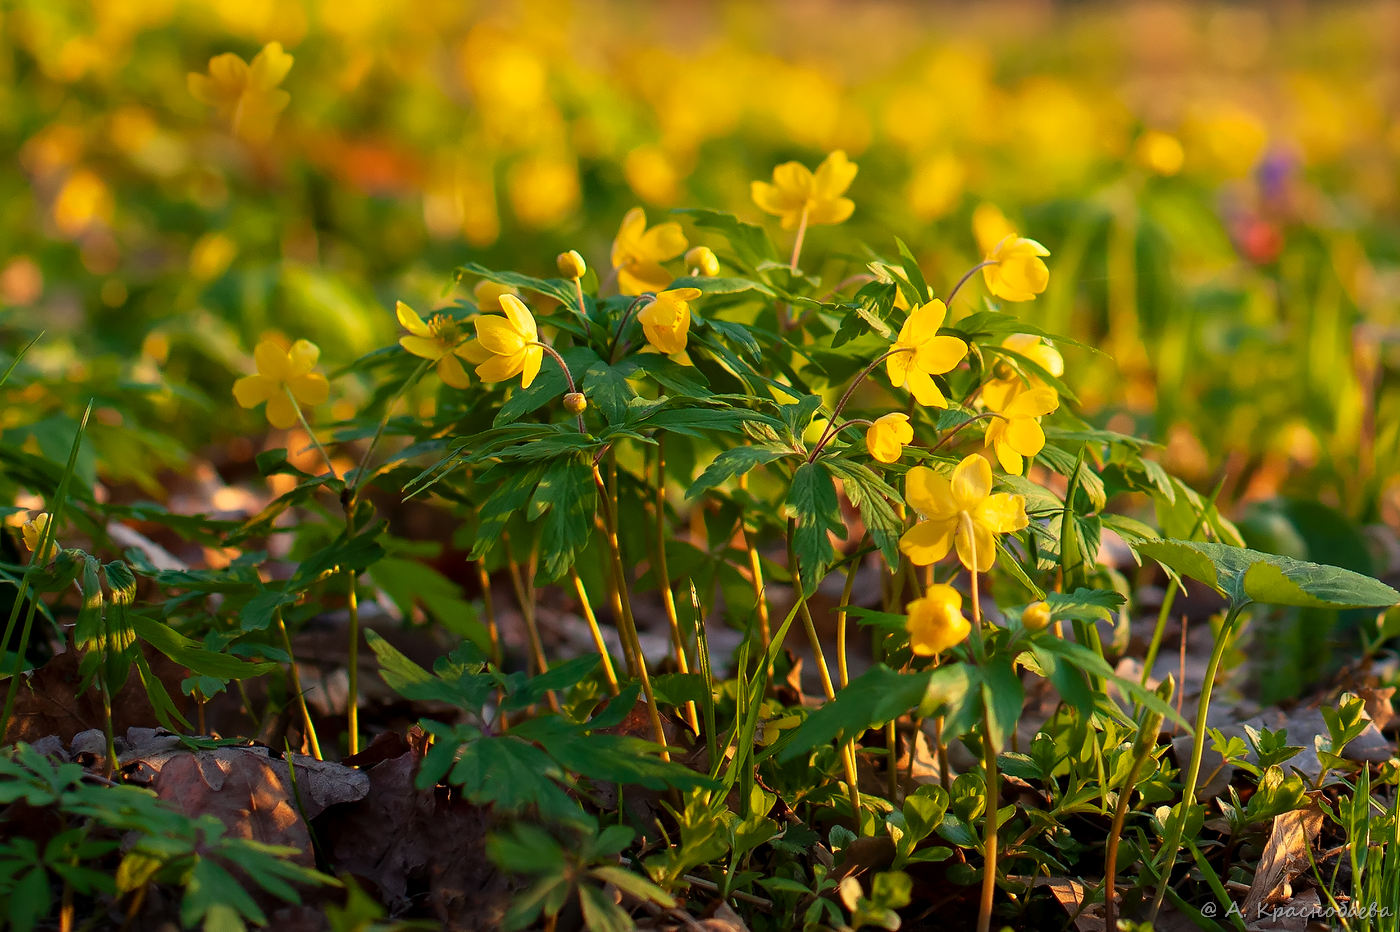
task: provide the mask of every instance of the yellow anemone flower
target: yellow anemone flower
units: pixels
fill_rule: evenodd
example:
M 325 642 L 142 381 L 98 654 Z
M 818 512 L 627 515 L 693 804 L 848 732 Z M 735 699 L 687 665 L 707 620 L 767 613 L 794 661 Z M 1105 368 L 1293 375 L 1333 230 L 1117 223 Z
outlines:
M 35 561 L 39 563 L 47 563 L 52 561 L 58 554 L 60 548 L 56 539 L 50 541 L 48 548 L 42 553 L 38 552 L 52 516 L 47 513 L 41 513 L 31 519 L 24 522 L 21 529 L 23 540 L 28 549 L 36 554 Z
M 499 311 L 503 310 L 500 298 L 504 295 L 511 295 L 519 297 L 519 293 L 510 286 L 484 279 L 476 284 L 473 289 L 473 297 L 478 309 L 483 312 Z
M 1048 286 L 1049 271 L 1042 258 L 1050 254 L 1046 248 L 1036 241 L 1011 234 L 1002 239 L 987 256 L 987 260 L 994 263 L 983 268 L 984 279 L 989 290 L 994 296 L 1013 302 L 1031 301 Z
M 325 402 L 330 394 L 326 377 L 312 371 L 319 358 L 320 348 L 306 339 L 299 339 L 287 350 L 272 340 L 264 340 L 255 347 L 254 356 L 257 373 L 239 379 L 234 383 L 233 392 L 239 405 L 248 409 L 266 401 L 266 418 L 277 429 L 287 429 L 296 424 L 298 405 L 317 405 Z
M 985 257 L 989 255 L 1001 241 L 1007 237 L 1016 235 L 1016 231 L 1000 209 L 993 204 L 984 202 L 975 209 L 972 216 L 973 231 L 980 253 Z
M 1056 392 L 1048 388 L 1036 388 L 1020 391 L 997 391 L 984 397 L 987 409 L 1000 416 L 992 419 L 985 436 L 986 446 L 993 449 L 998 460 L 1006 472 L 1018 475 L 1024 470 L 1024 457 L 1033 457 L 1043 449 L 1046 437 L 1039 423 L 1039 418 L 1052 412 L 1059 406 L 1059 398 Z
M 461 363 L 460 358 L 475 363 L 485 362 L 486 357 L 476 341 L 470 341 L 459 320 L 447 314 L 435 314 L 426 323 L 414 309 L 400 300 L 395 307 L 399 323 L 410 333 L 400 338 L 399 344 L 413 355 L 436 362 L 437 373 L 444 383 L 454 388 L 467 388 L 470 384 L 470 379 Z
M 957 590 L 946 584 L 931 585 L 925 596 L 906 605 L 907 618 L 906 625 L 913 653 L 920 656 L 933 656 L 958 644 L 968 636 L 972 625 L 961 613 L 962 597 Z
M 648 229 L 644 210 L 636 206 L 625 215 L 612 248 L 611 263 L 616 272 L 620 294 L 635 295 L 664 289 L 674 278 L 660 264 L 681 254 L 686 250 L 687 242 L 679 224 L 674 222 L 662 223 Z
M 505 316 L 482 316 L 475 319 L 474 323 L 484 360 L 476 368 L 477 375 L 485 382 L 506 381 L 518 375 L 522 375 L 522 388 L 529 388 L 542 366 L 543 350 L 539 344 L 536 324 L 528 308 L 515 295 L 503 294 L 499 298 Z
M 937 335 L 948 313 L 943 300 L 935 299 L 914 310 L 905 321 L 886 364 L 888 374 L 894 386 L 908 388 L 923 406 L 946 407 L 947 401 L 932 377 L 955 369 L 968 351 L 967 342 L 955 337 Z
M 955 547 L 960 561 L 970 570 L 985 572 L 995 563 L 997 535 L 1022 530 L 1028 523 L 1022 495 L 1005 493 L 991 494 L 992 477 L 989 463 L 979 455 L 971 454 L 954 469 L 951 479 L 927 467 L 915 466 L 906 476 L 906 501 L 925 518 L 903 534 L 899 546 L 915 565 L 928 565 L 942 559 Z
M 790 161 L 777 166 L 773 169 L 773 183 L 758 181 L 751 182 L 751 196 L 756 205 L 765 212 L 781 217 L 782 228 L 789 230 L 796 229 L 804 220 L 809 225 L 841 223 L 850 217 L 854 209 L 854 201 L 842 196 L 857 174 L 858 166 L 849 160 L 843 150 L 830 153 L 814 173 L 798 161 Z
M 884 463 L 894 463 L 900 458 L 904 445 L 913 441 L 913 431 L 907 415 L 903 413 L 891 413 L 882 416 L 874 421 L 867 430 L 866 435 L 867 448 L 874 459 Z
M 660 291 L 655 299 L 639 312 L 638 319 L 642 326 L 648 343 L 663 354 L 672 355 L 683 352 L 687 345 L 691 314 L 688 302 L 697 299 L 702 292 L 694 287 Z
M 189 93 L 203 103 L 215 107 L 220 119 L 228 120 L 235 135 L 252 142 L 261 142 L 270 137 L 280 113 L 289 103 L 290 95 L 278 87 L 293 65 L 293 57 L 285 52 L 279 42 L 272 42 L 265 46 L 249 64 L 233 53 L 226 53 L 210 59 L 208 74 L 189 73 L 188 80 Z
M 1064 374 L 1064 361 L 1060 353 L 1051 345 L 1043 341 L 1040 336 L 1029 334 L 1013 334 L 1003 340 L 1000 346 L 1034 362 L 1051 375 L 1057 378 Z M 988 383 L 989 387 L 994 382 L 1011 382 L 1019 386 L 1020 382 L 1014 375 L 1008 362 L 1002 361 L 996 367 L 997 378 Z M 1026 377 L 1030 388 L 1050 387 L 1033 372 L 1027 372 Z

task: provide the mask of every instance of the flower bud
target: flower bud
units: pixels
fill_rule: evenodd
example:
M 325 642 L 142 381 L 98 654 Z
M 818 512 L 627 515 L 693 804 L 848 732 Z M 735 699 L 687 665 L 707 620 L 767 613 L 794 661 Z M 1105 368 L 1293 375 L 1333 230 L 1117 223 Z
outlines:
M 719 263 L 715 254 L 709 247 L 698 246 L 689 250 L 685 255 L 684 260 L 687 267 L 699 270 L 699 274 L 705 277 L 716 277 L 719 273 Z
M 559 273 L 570 280 L 577 280 L 583 277 L 587 269 L 585 261 L 579 252 L 574 249 L 557 255 L 556 263 Z
M 1051 612 L 1047 602 L 1039 601 L 1030 604 L 1024 609 L 1021 619 L 1023 627 L 1028 630 L 1034 632 L 1040 631 L 1047 627 L 1051 619 Z
M 567 411 L 575 415 L 580 414 L 587 408 L 587 402 L 585 396 L 579 392 L 571 392 L 564 395 L 563 404 Z

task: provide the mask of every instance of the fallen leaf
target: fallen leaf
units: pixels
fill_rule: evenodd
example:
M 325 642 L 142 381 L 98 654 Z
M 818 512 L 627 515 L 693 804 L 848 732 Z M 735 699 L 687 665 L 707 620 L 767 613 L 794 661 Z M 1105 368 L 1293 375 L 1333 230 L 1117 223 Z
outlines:
M 1308 808 L 1292 811 L 1275 816 L 1269 838 L 1243 906 L 1245 916 L 1257 916 L 1261 906 L 1275 898 L 1283 885 L 1310 867 L 1309 851 L 1322 826 L 1323 815 L 1316 802 Z

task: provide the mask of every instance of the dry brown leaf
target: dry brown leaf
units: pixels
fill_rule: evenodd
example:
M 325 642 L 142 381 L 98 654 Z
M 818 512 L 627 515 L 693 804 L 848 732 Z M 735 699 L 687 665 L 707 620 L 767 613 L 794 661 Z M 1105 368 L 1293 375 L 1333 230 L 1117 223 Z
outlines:
M 1322 827 L 1323 815 L 1315 801 L 1309 808 L 1291 811 L 1275 817 L 1269 839 L 1244 903 L 1243 911 L 1246 917 L 1259 915 L 1259 907 L 1276 898 L 1282 886 L 1307 869 L 1310 865 L 1309 850 Z

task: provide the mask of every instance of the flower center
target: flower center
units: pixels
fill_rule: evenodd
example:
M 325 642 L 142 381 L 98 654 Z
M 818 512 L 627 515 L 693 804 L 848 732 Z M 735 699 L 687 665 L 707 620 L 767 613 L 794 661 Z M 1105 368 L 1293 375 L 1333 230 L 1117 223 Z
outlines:
M 436 314 L 428 322 L 428 327 L 431 337 L 443 345 L 454 347 L 461 342 L 463 338 L 460 323 L 456 318 L 443 314 Z

